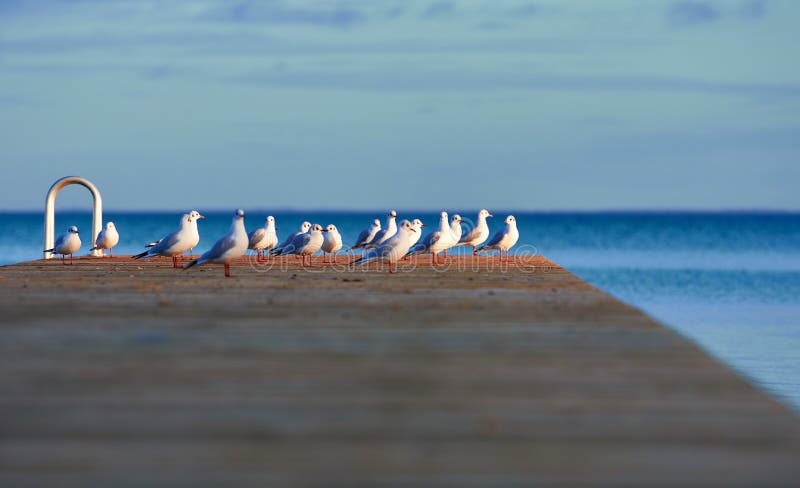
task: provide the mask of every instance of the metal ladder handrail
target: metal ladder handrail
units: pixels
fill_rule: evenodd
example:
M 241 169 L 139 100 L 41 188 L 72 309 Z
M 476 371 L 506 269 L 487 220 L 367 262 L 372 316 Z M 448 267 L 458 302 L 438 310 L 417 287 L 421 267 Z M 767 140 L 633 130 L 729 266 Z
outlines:
M 44 238 L 44 249 L 50 249 L 54 247 L 55 205 L 56 194 L 64 187 L 72 184 L 76 184 L 84 186 L 92 193 L 93 199 L 93 211 L 92 234 L 90 240 L 90 248 L 94 246 L 94 241 L 102 229 L 102 199 L 98 188 L 91 182 L 83 177 L 75 176 L 67 176 L 60 179 L 53 183 L 47 193 L 45 207 Z M 102 250 L 91 251 L 92 256 L 102 256 Z M 44 259 L 50 259 L 53 257 L 53 253 L 45 252 Z

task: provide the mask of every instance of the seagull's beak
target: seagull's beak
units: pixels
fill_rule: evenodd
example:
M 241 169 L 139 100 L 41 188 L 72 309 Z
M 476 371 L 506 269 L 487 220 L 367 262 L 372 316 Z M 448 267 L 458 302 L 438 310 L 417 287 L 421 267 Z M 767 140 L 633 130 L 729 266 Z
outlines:
M 492 214 L 488 214 L 487 217 L 493 217 L 493 215 Z
M 198 219 L 203 219 L 206 217 L 202 215 L 200 215 L 199 214 Z
M 422 227 L 426 227 L 427 225 L 428 224 L 423 224 L 425 223 L 421 224 Z
M 324 229 L 320 232 L 328 232 L 328 230 L 326 229 Z
M 413 228 L 409 229 L 413 232 L 417 232 L 416 229 Z

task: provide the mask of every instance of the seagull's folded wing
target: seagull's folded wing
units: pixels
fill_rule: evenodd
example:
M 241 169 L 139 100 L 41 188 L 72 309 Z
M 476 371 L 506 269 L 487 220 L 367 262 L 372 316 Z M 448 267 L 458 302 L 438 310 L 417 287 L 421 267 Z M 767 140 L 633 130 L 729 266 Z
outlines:
M 266 229 L 262 228 L 258 228 L 252 232 L 249 236 L 249 248 L 251 248 L 257 244 L 261 241 L 266 237 Z

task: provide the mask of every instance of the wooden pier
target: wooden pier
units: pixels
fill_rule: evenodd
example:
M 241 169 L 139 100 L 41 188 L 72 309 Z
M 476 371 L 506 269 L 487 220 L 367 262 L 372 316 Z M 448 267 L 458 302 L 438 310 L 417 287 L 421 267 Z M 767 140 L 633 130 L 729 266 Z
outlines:
M 800 477 L 800 419 L 790 409 L 769 397 L 678 334 L 541 257 L 502 264 L 495 258 L 452 257 L 447 268 L 432 269 L 424 256 L 393 276 L 376 269 L 352 270 L 341 256 L 338 264 L 302 269 L 291 258 L 266 265 L 244 258 L 227 280 L 218 266 L 176 271 L 168 260 L 134 261 L 128 257 L 102 258 L 83 257 L 64 267 L 58 259 L 0 266 L 0 486 L 455 486 L 796 486 Z

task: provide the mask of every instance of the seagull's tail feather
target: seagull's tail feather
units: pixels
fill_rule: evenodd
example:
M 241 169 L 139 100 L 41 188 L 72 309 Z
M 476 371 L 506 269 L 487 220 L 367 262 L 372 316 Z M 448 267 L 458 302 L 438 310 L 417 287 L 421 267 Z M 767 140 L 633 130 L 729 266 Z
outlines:
M 150 248 L 153 247 L 159 243 L 161 241 L 154 241 L 145 245 L 146 248 Z
M 276 253 L 272 255 L 278 256 L 287 255 L 292 253 L 292 252 L 296 250 L 294 245 L 289 245 L 280 249 L 277 253 Z
M 145 251 L 139 254 L 134 255 L 133 254 L 132 259 L 138 259 L 142 258 L 147 257 L 150 251 L 148 250 L 149 251 Z
M 199 258 L 187 263 L 181 266 L 185 269 L 193 268 L 192 267 L 203 264 L 205 261 L 201 259 L 203 258 Z
M 410 248 L 406 254 L 406 256 L 412 256 L 420 253 L 424 251 L 424 246 L 418 244 Z
M 101 249 L 100 247 L 96 246 L 93 247 L 89 249 L 92 251 Z
M 43 252 L 49 252 L 51 253 L 55 251 L 55 248 L 51 248 L 51 249 L 44 250 Z
M 364 265 L 374 261 L 377 259 L 377 256 L 371 255 L 373 256 L 366 256 L 359 258 L 351 263 L 353 265 Z

